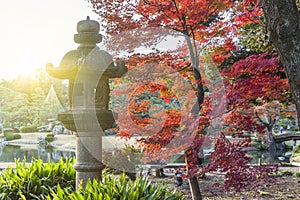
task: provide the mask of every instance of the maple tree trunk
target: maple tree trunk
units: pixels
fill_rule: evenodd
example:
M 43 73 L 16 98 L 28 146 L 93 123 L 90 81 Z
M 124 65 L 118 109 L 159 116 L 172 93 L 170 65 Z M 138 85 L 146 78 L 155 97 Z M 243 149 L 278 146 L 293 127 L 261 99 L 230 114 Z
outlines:
M 197 47 L 192 42 L 190 37 L 186 35 L 185 38 L 189 49 L 189 53 L 193 70 L 193 74 L 195 79 L 197 82 L 197 101 L 194 105 L 192 110 L 191 113 L 195 116 L 199 115 L 199 112 L 201 109 L 202 104 L 204 100 L 204 92 L 202 80 L 200 72 L 199 61 L 199 59 L 197 53 Z M 200 187 L 197 176 L 192 176 L 194 177 L 188 178 L 189 185 L 193 200 L 201 200 L 202 198 Z M 185 158 L 186 156 L 186 167 L 188 172 L 188 165 L 189 167 L 188 158 L 189 154 L 186 153 Z
M 197 101 L 194 106 L 192 112 L 194 115 L 198 115 L 200 110 L 201 110 L 201 107 L 204 100 L 204 92 L 201 74 L 200 73 L 199 58 L 197 54 L 197 48 L 194 43 L 193 45 L 191 38 L 190 37 L 186 35 L 185 38 L 186 41 L 188 46 L 189 52 L 189 54 L 193 71 L 193 75 L 195 79 L 197 82 Z
M 300 129 L 300 34 L 299 29 L 300 25 L 299 12 L 297 8 L 295 0 L 262 0 L 263 11 L 266 18 L 266 23 L 269 33 L 271 41 L 275 47 L 278 53 L 282 64 L 289 82 L 291 91 L 296 108 L 297 114 L 298 125 Z
M 200 200 L 202 199 L 201 192 L 199 186 L 198 180 L 197 177 L 192 177 L 194 178 L 189 178 L 188 180 L 190 187 L 190 188 L 192 195 L 192 199 L 195 200 Z
M 193 200 L 201 200 L 202 198 L 201 192 L 197 176 L 192 176 L 194 177 L 188 178 L 188 181 Z M 185 153 L 185 157 L 186 167 L 187 173 L 189 170 L 189 163 L 188 159 L 189 155 L 188 150 Z
M 272 126 L 266 128 L 268 128 L 268 138 L 270 143 L 269 146 L 269 150 L 272 155 L 275 155 L 276 151 L 276 144 L 272 131 Z

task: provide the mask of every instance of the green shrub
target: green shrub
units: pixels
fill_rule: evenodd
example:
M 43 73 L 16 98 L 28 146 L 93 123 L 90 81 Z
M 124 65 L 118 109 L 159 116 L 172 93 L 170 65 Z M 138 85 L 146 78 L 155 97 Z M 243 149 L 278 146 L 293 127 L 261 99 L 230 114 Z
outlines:
M 293 172 L 289 171 L 283 171 L 279 173 L 283 174 L 281 175 L 284 176 L 293 176 Z
M 275 126 L 280 127 L 284 127 L 282 128 L 287 129 L 288 124 L 289 125 L 292 125 L 293 124 L 293 120 L 292 120 L 288 118 L 282 118 L 278 120 L 277 119 Z
M 121 173 L 125 171 L 127 176 L 131 179 L 134 180 L 136 177 L 136 165 L 140 164 L 141 155 L 141 151 L 133 146 L 134 145 L 124 145 L 126 146 L 122 149 L 114 149 L 113 154 L 111 150 L 107 151 L 104 150 L 102 153 L 102 157 L 106 164 L 110 168 L 109 170 L 115 173 Z
M 14 139 L 21 139 L 21 135 L 19 134 L 14 134 Z
M 69 192 L 64 189 L 60 186 L 57 187 L 57 192 L 46 198 L 49 200 L 76 200 L 80 199 L 107 200 L 111 199 L 138 200 L 142 199 L 147 200 L 162 200 L 166 199 L 171 200 L 179 200 L 184 199 L 181 193 L 175 190 L 169 191 L 167 190 L 167 186 L 152 185 L 150 180 L 147 178 L 138 178 L 134 181 L 128 180 L 127 181 L 125 173 L 122 173 L 118 179 L 113 175 L 106 171 L 102 172 L 102 182 L 95 180 L 90 182 L 89 180 L 84 190 L 80 185 L 77 192 Z
M 48 142 L 52 142 L 54 139 L 54 134 L 47 134 L 45 138 L 46 141 Z
M 13 132 L 13 129 L 5 129 L 3 132 L 4 134 L 10 132 L 14 133 Z
M 298 177 L 300 177 L 300 172 L 295 172 L 293 175 L 293 176 Z
M 4 135 L 7 141 L 13 140 L 14 138 L 14 134 L 12 130 L 5 130 L 4 133 Z
M 20 131 L 23 133 L 37 132 L 38 131 L 36 126 L 24 126 L 26 127 L 22 127 L 21 126 Z
M 48 136 L 44 139 L 48 142 L 52 142 L 54 139 L 54 137 L 48 137 Z
M 51 133 L 52 134 L 47 134 L 46 137 L 54 137 L 55 135 Z
M 75 187 L 75 171 L 73 167 L 74 159 L 66 159 L 65 163 L 62 159 L 57 163 L 50 163 L 52 162 L 44 163 L 40 159 L 32 161 L 32 163 L 26 164 L 26 160 L 24 157 L 24 161 L 20 164 L 16 159 L 16 170 L 11 167 L 3 171 L 0 175 L 0 199 L 2 200 L 33 199 L 46 199 L 46 196 L 57 190 L 57 186 L 59 185 L 67 191 L 74 191 Z

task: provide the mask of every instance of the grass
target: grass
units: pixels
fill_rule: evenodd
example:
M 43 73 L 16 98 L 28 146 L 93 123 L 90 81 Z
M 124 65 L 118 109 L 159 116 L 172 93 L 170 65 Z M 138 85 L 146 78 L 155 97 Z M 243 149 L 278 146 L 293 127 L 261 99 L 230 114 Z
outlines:
M 282 194 L 284 193 L 280 192 L 276 194 L 268 192 L 267 192 L 260 190 L 258 192 L 260 196 L 265 197 L 280 197 L 284 195 Z
M 300 177 L 300 172 L 293 172 L 286 170 L 284 171 L 280 171 L 275 174 L 271 174 L 270 177 L 280 177 L 287 176 Z

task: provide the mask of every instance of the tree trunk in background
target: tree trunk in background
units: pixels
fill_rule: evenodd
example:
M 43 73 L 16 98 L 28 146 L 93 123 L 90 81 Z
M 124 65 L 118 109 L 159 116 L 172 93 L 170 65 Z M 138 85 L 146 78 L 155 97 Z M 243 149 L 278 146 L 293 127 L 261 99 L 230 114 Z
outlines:
M 262 4 L 268 30 L 269 31 L 270 39 L 277 51 L 289 82 L 291 91 L 295 105 L 296 105 L 297 117 L 298 122 L 300 122 L 300 29 L 299 12 L 296 5 L 296 0 L 262 0 Z M 298 123 L 299 129 L 300 127 L 300 123 Z
M 271 154 L 271 155 L 275 156 L 276 154 L 276 149 L 277 149 L 274 137 L 272 131 L 272 127 L 268 127 L 268 138 L 270 143 L 269 146 L 269 151 Z
M 201 74 L 200 73 L 200 68 L 199 57 L 197 52 L 197 48 L 194 43 L 193 45 L 192 39 L 189 36 L 185 35 L 185 40 L 186 40 L 189 51 L 189 55 L 193 72 L 194 79 L 197 81 L 197 93 L 196 91 L 197 101 L 194 105 L 192 109 L 191 113 L 195 116 L 199 115 L 199 111 L 201 110 L 202 104 L 204 100 L 204 91 Z

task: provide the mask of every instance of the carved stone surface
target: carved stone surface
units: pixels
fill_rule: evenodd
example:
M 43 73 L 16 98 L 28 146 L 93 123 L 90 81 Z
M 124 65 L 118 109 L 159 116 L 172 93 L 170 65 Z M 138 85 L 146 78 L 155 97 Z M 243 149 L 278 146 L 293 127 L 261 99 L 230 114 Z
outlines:
M 115 120 L 114 119 L 113 113 L 109 110 L 98 110 L 99 111 L 95 111 L 86 112 L 82 111 L 82 112 L 79 111 L 75 112 L 69 111 L 62 113 L 58 114 L 58 120 L 62 122 L 67 129 L 77 132 L 98 131 L 100 132 L 99 127 L 99 123 L 103 131 L 112 127 Z M 95 118 L 93 112 L 95 112 L 96 116 L 97 122 L 95 122 Z
M 95 125 L 93 123 L 99 124 L 103 130 L 110 128 L 113 123 L 113 119 L 111 111 L 108 111 L 109 107 L 110 92 L 109 85 L 109 78 L 121 77 L 127 70 L 124 62 L 121 61 L 114 65 L 112 56 L 105 51 L 98 49 L 100 48 L 95 45 L 100 42 L 102 37 L 99 33 L 99 23 L 93 20 L 88 19 L 78 22 L 77 27 L 78 34 L 75 34 L 74 38 L 75 42 L 81 44 L 78 48 L 65 54 L 59 66 L 55 69 L 50 63 L 46 67 L 47 73 L 56 78 L 69 80 L 69 105 L 70 109 L 68 112 L 59 114 L 59 119 L 69 130 L 77 131 L 76 126 L 80 126 L 84 131 L 89 127 L 93 132 L 95 129 Z M 98 121 L 84 120 L 89 114 L 94 114 L 94 117 L 97 116 Z M 74 120 L 74 116 L 79 119 L 79 115 L 84 116 L 82 121 L 86 123 L 77 124 L 79 120 Z

